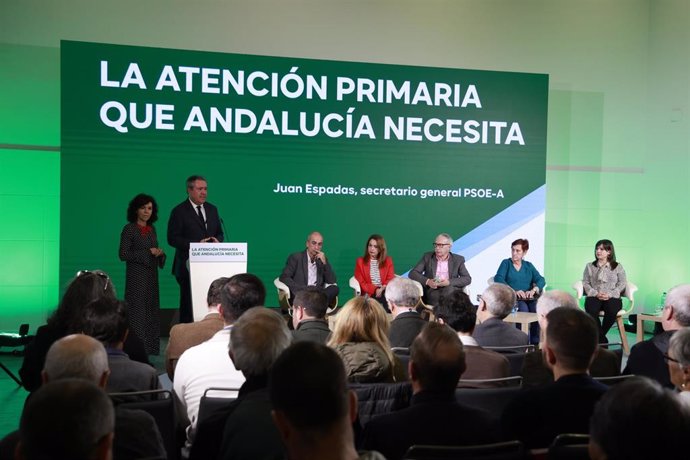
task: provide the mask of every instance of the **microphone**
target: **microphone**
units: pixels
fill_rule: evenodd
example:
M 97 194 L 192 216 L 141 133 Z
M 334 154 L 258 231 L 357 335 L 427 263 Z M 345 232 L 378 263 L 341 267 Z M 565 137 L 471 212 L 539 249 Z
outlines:
M 221 227 L 223 231 L 223 241 L 225 241 L 227 236 L 227 230 L 226 230 L 223 218 L 219 216 L 220 224 L 221 222 Z

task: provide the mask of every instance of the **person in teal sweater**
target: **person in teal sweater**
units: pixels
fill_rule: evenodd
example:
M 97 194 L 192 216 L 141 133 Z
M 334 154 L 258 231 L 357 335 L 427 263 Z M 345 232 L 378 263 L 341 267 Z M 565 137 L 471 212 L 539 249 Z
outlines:
M 529 247 L 529 243 L 527 239 L 517 239 L 511 245 L 511 258 L 503 260 L 500 265 L 494 278 L 494 282 L 508 285 L 516 292 L 517 300 L 517 311 L 532 312 L 536 312 L 536 302 L 537 298 L 545 286 L 545 280 L 534 266 L 534 265 L 524 259 Z M 530 324 L 530 343 L 535 344 L 539 344 L 539 326 L 537 322 Z

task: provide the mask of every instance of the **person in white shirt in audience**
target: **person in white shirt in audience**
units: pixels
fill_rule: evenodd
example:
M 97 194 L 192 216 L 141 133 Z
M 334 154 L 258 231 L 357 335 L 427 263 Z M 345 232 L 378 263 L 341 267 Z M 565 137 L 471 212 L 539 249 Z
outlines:
M 221 306 L 225 327 L 218 332 L 209 340 L 189 349 L 182 354 L 175 369 L 175 377 L 173 383 L 174 392 L 181 402 L 190 423 L 187 432 L 188 441 L 191 442 L 196 425 L 200 400 L 207 388 L 212 387 L 240 388 L 246 378 L 235 367 L 227 353 L 232 327 L 245 311 L 253 307 L 263 305 L 265 298 L 265 287 L 259 278 L 251 274 L 245 273 L 232 276 L 221 292 Z M 225 392 L 220 396 L 237 397 L 237 392 Z

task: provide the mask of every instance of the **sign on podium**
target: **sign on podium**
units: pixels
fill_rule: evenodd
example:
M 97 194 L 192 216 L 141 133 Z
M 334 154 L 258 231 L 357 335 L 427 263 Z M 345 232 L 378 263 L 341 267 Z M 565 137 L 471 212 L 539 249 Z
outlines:
M 230 277 L 236 274 L 247 272 L 247 242 L 243 243 L 190 243 L 189 267 L 194 318 L 195 322 L 201 319 L 207 314 L 207 305 L 206 301 L 209 286 L 216 279 L 222 277 Z

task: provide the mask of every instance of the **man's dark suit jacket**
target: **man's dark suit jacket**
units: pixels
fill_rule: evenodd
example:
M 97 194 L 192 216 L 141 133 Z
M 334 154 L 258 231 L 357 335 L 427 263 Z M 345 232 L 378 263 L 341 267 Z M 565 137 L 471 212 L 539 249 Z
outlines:
M 562 377 L 554 383 L 544 387 L 524 390 L 513 399 L 505 408 L 502 419 L 505 439 L 517 439 L 523 442 L 527 449 L 548 447 L 556 436 L 563 433 L 576 433 L 585 434 L 589 433 L 589 421 L 596 403 L 607 390 L 607 386 L 595 381 L 589 376 L 585 374 L 575 374 Z
M 203 205 L 206 216 L 206 227 L 201 223 L 196 210 L 188 198 L 172 210 L 168 223 L 168 230 L 167 234 L 168 244 L 176 249 L 172 269 L 173 275 L 178 278 L 188 277 L 188 270 L 186 264 L 189 257 L 189 251 L 190 243 L 197 242 L 209 237 L 214 237 L 223 242 L 224 236 L 217 208 L 208 202 Z
M 459 404 L 455 400 L 454 392 L 444 396 L 427 392 L 421 392 L 413 395 L 410 407 L 371 419 L 365 427 L 362 437 L 362 449 L 379 451 L 388 460 L 401 459 L 411 445 L 470 445 L 491 443 L 499 440 L 496 419 L 486 412 Z
M 206 418 L 199 423 L 189 456 L 189 460 L 203 460 L 221 458 L 243 458 L 282 459 L 286 458 L 280 434 L 272 421 L 270 400 L 268 394 L 268 376 L 249 376 L 238 392 L 238 399 L 225 406 L 218 408 Z
M 394 318 L 390 325 L 389 337 L 391 346 L 394 347 L 410 347 L 413 341 L 422 329 L 429 322 L 422 318 L 418 312 L 414 311 L 407 312 L 403 312 Z
M 514 323 L 508 323 L 498 318 L 493 317 L 477 325 L 472 335 L 480 346 L 485 347 L 498 347 L 511 346 L 528 345 L 529 341 L 528 335 L 515 327 Z
M 311 319 L 309 320 L 304 320 L 299 323 L 296 329 L 292 331 L 293 342 L 304 341 L 310 341 L 325 344 L 330 336 L 331 332 L 329 328 L 326 320 Z
M 449 287 L 460 289 L 471 284 L 471 277 L 465 266 L 465 260 L 463 256 L 450 252 L 448 261 L 449 283 Z M 426 285 L 426 281 L 435 278 L 437 266 L 437 259 L 434 251 L 425 253 L 413 269 L 409 273 L 409 278 L 419 282 L 424 286 L 425 294 L 429 289 Z
M 483 388 L 490 387 L 501 386 L 502 384 L 493 383 L 481 384 L 462 382 L 462 380 L 495 379 L 510 377 L 510 365 L 508 360 L 503 354 L 490 350 L 484 349 L 480 346 L 465 345 L 463 348 L 465 352 L 466 370 L 461 377 L 458 387 L 479 387 Z
M 285 266 L 280 276 L 279 280 L 288 286 L 292 297 L 297 292 L 304 289 L 308 286 L 308 259 L 307 250 L 291 254 L 288 258 Z M 328 260 L 324 265 L 318 257 L 316 261 L 317 273 L 316 286 L 322 288 L 327 284 L 336 284 L 336 277 L 332 268 Z
M 553 372 L 544 362 L 542 351 L 538 350 L 533 353 L 527 353 L 524 358 L 522 370 L 522 375 L 523 379 L 522 383 L 523 387 L 533 387 L 542 386 L 553 383 Z M 597 354 L 590 367 L 590 375 L 593 377 L 610 377 L 620 375 L 620 366 L 617 355 L 612 351 L 600 347 Z
M 675 386 L 671 383 L 667 365 L 664 360 L 664 354 L 667 353 L 670 339 L 675 331 L 666 331 L 650 339 L 634 345 L 631 350 L 627 363 L 623 373 L 646 376 L 655 380 L 667 388 L 672 388 Z

